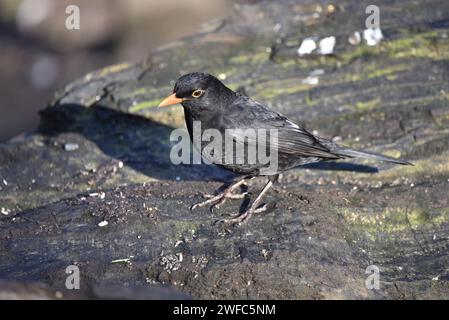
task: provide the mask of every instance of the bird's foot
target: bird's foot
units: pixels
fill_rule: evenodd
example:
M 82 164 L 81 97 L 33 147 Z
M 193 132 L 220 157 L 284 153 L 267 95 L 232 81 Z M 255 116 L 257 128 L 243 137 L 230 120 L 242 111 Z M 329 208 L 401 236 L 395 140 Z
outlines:
M 242 199 L 246 197 L 249 193 L 250 192 L 242 192 L 237 194 L 231 193 L 224 195 L 223 199 L 224 198 L 229 199 Z M 213 195 L 205 194 L 204 197 L 210 199 L 215 197 L 215 195 Z
M 248 209 L 243 213 L 235 217 L 227 219 L 220 220 L 219 222 L 221 222 L 227 227 L 232 226 L 236 224 L 243 224 L 247 222 L 252 216 L 254 214 L 265 212 L 273 207 L 268 203 L 257 208 L 253 208 L 251 207 Z
M 206 200 L 195 204 L 190 207 L 190 211 L 200 207 L 206 206 L 211 204 L 210 208 L 209 209 L 212 213 L 213 209 L 217 209 L 228 199 L 242 199 L 246 197 L 249 193 L 248 192 L 244 192 L 239 194 L 235 194 L 231 192 L 227 191 L 222 192 L 216 195 L 207 195 L 209 194 L 204 195 L 205 198 L 209 198 Z

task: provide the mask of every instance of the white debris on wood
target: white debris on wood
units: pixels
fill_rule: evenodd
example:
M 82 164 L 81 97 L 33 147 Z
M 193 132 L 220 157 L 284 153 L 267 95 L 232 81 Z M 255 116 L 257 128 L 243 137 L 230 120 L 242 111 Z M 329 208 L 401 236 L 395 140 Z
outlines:
M 368 28 L 370 29 L 365 29 L 363 33 L 363 37 L 368 45 L 370 46 L 374 46 L 378 44 L 383 38 L 383 36 L 382 32 L 380 28 Z
M 178 240 L 177 242 L 176 240 L 175 247 L 177 247 L 181 244 L 185 242 L 181 240 Z
M 319 82 L 319 78 L 318 76 L 323 74 L 326 72 L 322 69 L 317 69 L 310 72 L 309 76 L 302 80 L 302 83 L 312 85 L 317 85 Z
M 111 261 L 112 265 L 114 263 L 127 263 L 131 262 L 131 261 L 134 257 L 135 256 L 131 256 L 128 258 L 124 258 L 113 260 Z
M 303 40 L 300 46 L 297 51 L 298 53 L 298 55 L 302 56 L 307 54 L 311 54 L 317 47 L 315 40 L 312 38 L 307 38 Z
M 273 30 L 275 33 L 279 32 L 281 30 L 282 26 L 280 23 L 278 23 L 274 25 Z
M 330 37 L 326 37 L 320 40 L 319 45 L 319 53 L 323 55 L 328 55 L 333 54 L 335 45 L 336 45 L 336 40 L 335 36 L 328 36 Z
M 310 73 L 311 76 L 317 76 L 322 75 L 326 72 L 325 71 L 324 69 L 316 69 L 311 72 Z
M 98 224 L 99 227 L 104 227 L 108 225 L 108 221 L 105 220 L 99 223 Z
M 92 197 L 99 197 L 100 199 L 104 199 L 105 197 L 105 192 L 98 193 L 96 192 L 94 193 L 90 193 L 89 196 Z
M 160 261 L 160 265 L 163 266 L 165 271 L 170 274 L 173 271 L 175 271 L 181 268 L 181 263 L 180 259 L 182 259 L 182 254 L 180 257 L 179 254 L 173 254 L 163 255 L 162 251 Z
M 9 185 L 8 184 L 8 183 L 4 178 L 3 181 L 2 181 L 5 186 Z
M 359 45 L 361 41 L 361 35 L 359 31 L 355 31 L 353 34 L 348 37 L 348 42 L 352 45 Z
M 261 255 L 265 258 L 267 258 L 269 254 L 269 251 L 267 249 L 263 248 L 261 251 Z
M 64 150 L 67 151 L 74 151 L 78 149 L 79 149 L 79 145 L 75 143 L 67 143 L 65 144 L 64 145 Z
M 319 82 L 319 78 L 316 76 L 310 76 L 309 74 L 309 76 L 303 79 L 302 82 L 302 83 L 310 85 L 317 85 Z
M 2 207 L 0 212 L 5 215 L 8 215 L 10 212 L 11 211 L 6 208 L 4 208 Z
M 332 139 L 333 142 L 338 143 L 342 142 L 342 140 L 343 140 L 341 136 L 334 136 Z

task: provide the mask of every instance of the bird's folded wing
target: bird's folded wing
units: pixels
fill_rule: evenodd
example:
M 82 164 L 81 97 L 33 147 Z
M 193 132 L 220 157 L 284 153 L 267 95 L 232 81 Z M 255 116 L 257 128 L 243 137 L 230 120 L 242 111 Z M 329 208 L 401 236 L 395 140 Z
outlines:
M 232 120 L 227 124 L 227 128 L 253 129 L 264 129 L 268 131 L 273 130 L 277 131 L 277 138 L 266 141 L 269 143 L 268 148 L 274 148 L 280 154 L 284 153 L 299 157 L 316 157 L 330 159 L 337 159 L 341 157 L 334 154 L 309 132 L 279 113 L 274 112 L 262 105 L 252 100 L 248 99 L 239 105 L 233 110 L 238 110 L 238 117 L 232 116 Z M 252 136 L 244 136 L 244 131 L 234 131 L 228 133 L 237 141 L 246 141 L 245 143 L 249 144 L 259 142 Z

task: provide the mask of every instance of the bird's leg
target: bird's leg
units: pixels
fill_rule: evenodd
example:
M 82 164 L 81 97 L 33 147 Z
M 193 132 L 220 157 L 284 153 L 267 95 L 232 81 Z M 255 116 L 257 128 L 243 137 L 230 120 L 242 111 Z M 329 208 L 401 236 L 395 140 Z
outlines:
M 212 195 L 205 195 L 210 199 L 195 204 L 191 206 L 190 210 L 212 204 L 210 210 L 214 209 L 212 208 L 217 208 L 227 200 L 225 199 L 240 199 L 244 197 L 247 193 L 237 194 L 237 195 L 232 193 L 232 192 L 244 183 L 249 177 L 245 177 L 232 184 L 225 189 L 221 192 L 216 195 L 210 196 Z
M 277 180 L 278 176 L 277 175 L 275 176 L 270 178 L 269 180 L 257 197 L 251 205 L 245 212 L 235 218 L 225 219 L 221 221 L 226 225 L 232 225 L 244 222 L 246 222 L 250 219 L 253 214 L 263 212 L 267 210 L 267 206 L 265 205 L 259 208 L 258 207 L 263 197 L 271 187 L 276 180 Z

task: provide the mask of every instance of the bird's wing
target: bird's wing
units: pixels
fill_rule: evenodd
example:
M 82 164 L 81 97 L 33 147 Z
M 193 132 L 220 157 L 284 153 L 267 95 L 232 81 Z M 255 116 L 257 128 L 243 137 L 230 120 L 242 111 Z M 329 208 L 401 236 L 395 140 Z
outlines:
M 270 148 L 276 148 L 278 153 L 290 154 L 297 157 L 315 157 L 329 159 L 337 159 L 341 157 L 334 154 L 316 138 L 304 128 L 293 122 L 286 117 L 269 109 L 263 105 L 249 98 L 242 96 L 233 103 L 226 112 L 225 123 L 226 128 L 259 129 L 264 129 L 268 130 L 275 129 L 277 132 L 277 141 L 270 141 Z M 239 132 L 230 134 L 238 135 Z M 235 138 L 242 138 L 237 136 Z

